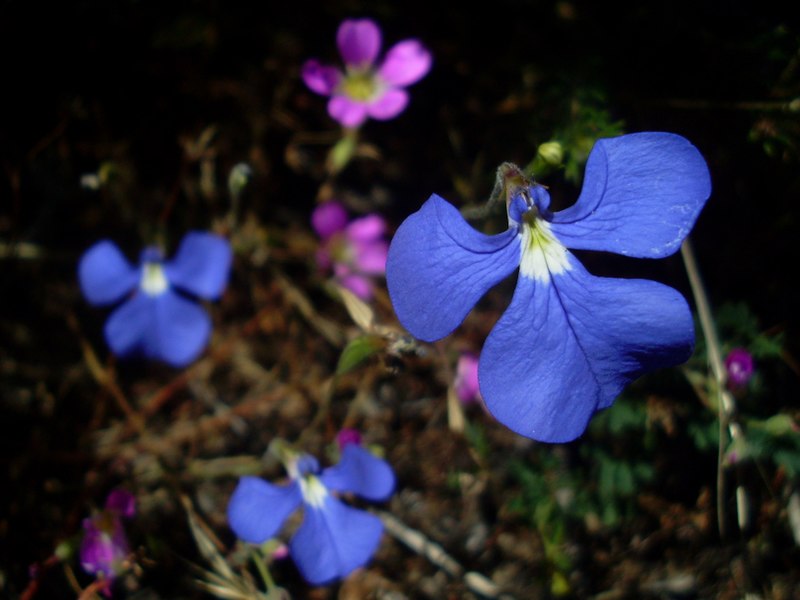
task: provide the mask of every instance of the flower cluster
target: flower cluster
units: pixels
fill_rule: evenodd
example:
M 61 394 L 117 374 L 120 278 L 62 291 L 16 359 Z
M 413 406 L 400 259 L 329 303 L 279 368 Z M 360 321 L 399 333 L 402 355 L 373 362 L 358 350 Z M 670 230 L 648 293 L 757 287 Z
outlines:
M 355 19 L 342 21 L 337 33 L 337 44 L 345 65 L 344 73 L 335 67 L 321 65 L 316 59 L 308 60 L 302 68 L 302 77 L 307 86 L 316 93 L 331 97 L 328 103 L 328 111 L 331 117 L 345 127 L 352 128 L 358 127 L 368 118 L 387 120 L 395 117 L 404 110 L 409 100 L 408 94 L 403 88 L 416 82 L 426 75 L 431 66 L 431 54 L 415 39 L 404 40 L 391 47 L 380 65 L 376 65 L 381 46 L 381 31 L 375 22 L 369 19 Z
M 435 194 L 399 227 L 388 252 L 387 275 L 389 293 L 399 321 L 416 337 L 429 342 L 452 333 L 476 303 L 490 288 L 519 268 L 519 275 L 511 304 L 490 333 L 481 352 L 478 371 L 481 394 L 489 411 L 502 423 L 522 435 L 546 442 L 567 442 L 581 435 L 594 412 L 608 407 L 627 384 L 645 372 L 685 361 L 693 351 L 694 333 L 691 312 L 684 298 L 676 291 L 654 281 L 593 277 L 566 248 L 609 251 L 632 257 L 659 258 L 674 254 L 692 227 L 710 193 L 710 178 L 704 158 L 688 140 L 670 133 L 648 132 L 598 140 L 589 156 L 582 191 L 575 205 L 554 214 L 547 189 L 526 178 L 512 165 L 501 166 L 498 177 L 506 202 L 509 226 L 506 232 L 490 236 L 474 230 L 453 206 Z
M 82 567 L 88 574 L 103 576 L 107 583 L 103 590 L 106 595 L 110 595 L 110 587 L 113 580 L 124 568 L 124 562 L 130 553 L 129 544 L 122 523 L 122 518 L 129 518 L 135 515 L 135 498 L 129 492 L 122 490 L 114 490 L 108 496 L 103 511 L 83 520 L 84 535 L 80 548 L 80 562 Z
M 165 261 L 162 251 L 154 246 L 143 249 L 138 267 L 132 266 L 113 242 L 106 240 L 98 242 L 85 252 L 80 261 L 78 270 L 80 286 L 89 303 L 99 306 L 110 305 L 125 300 L 110 316 L 104 328 L 105 337 L 112 351 L 119 356 L 141 355 L 180 367 L 190 363 L 202 352 L 210 337 L 211 321 L 203 307 L 186 295 L 208 300 L 219 298 L 226 287 L 232 259 L 230 244 L 222 237 L 207 232 L 190 232 L 182 240 L 174 258 Z
M 353 440 L 348 443 L 346 435 L 338 442 L 343 445 L 339 463 L 321 471 L 317 459 L 307 454 L 285 453 L 284 462 L 290 477 L 289 485 L 277 486 L 255 477 L 243 477 L 231 497 L 227 512 L 230 526 L 239 538 L 252 544 L 261 544 L 278 534 L 286 520 L 302 505 L 304 512 L 303 521 L 289 542 L 290 553 L 301 574 L 311 584 L 320 585 L 346 576 L 355 569 L 366 564 L 378 548 L 383 528 L 380 519 L 366 512 L 349 507 L 333 496 L 332 492 L 351 493 L 371 501 L 384 501 L 394 492 L 395 476 L 389 464 L 376 457 Z
M 324 271 L 332 270 L 338 282 L 363 300 L 369 300 L 373 293 L 373 283 L 371 277 L 385 274 L 388 244 L 384 237 L 386 229 L 386 224 L 383 218 L 376 214 L 372 214 L 349 221 L 345 208 L 338 202 L 330 201 L 316 207 L 311 218 L 312 225 L 322 242 L 316 256 L 317 266 Z

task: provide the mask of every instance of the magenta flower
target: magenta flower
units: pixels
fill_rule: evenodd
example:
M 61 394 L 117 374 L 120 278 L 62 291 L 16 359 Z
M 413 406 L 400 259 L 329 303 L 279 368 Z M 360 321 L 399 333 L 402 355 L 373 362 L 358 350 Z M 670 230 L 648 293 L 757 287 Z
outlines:
M 728 382 L 731 387 L 737 388 L 745 386 L 753 375 L 754 365 L 752 356 L 745 348 L 733 348 L 724 361 L 728 376 Z
M 313 211 L 311 219 L 312 225 L 322 241 L 316 255 L 317 264 L 321 270 L 332 270 L 337 281 L 361 299 L 368 300 L 372 297 L 373 287 L 371 276 L 384 275 L 388 250 L 388 244 L 384 237 L 386 226 L 384 219 L 375 213 L 349 221 L 345 208 L 339 202 L 331 201 L 320 205 Z
M 457 362 L 456 373 L 454 384 L 456 396 L 462 404 L 470 404 L 480 400 L 480 394 L 478 378 L 478 356 L 473 353 L 466 352 L 461 354 Z
M 347 445 L 354 444 L 360 446 L 362 441 L 361 433 L 358 430 L 350 428 L 344 428 L 337 433 L 335 440 L 340 451 L 344 449 Z
M 102 576 L 108 583 L 102 590 L 105 595 L 110 596 L 110 586 L 114 578 L 124 570 L 124 563 L 130 552 L 128 541 L 122 523 L 122 518 L 131 518 L 135 513 L 135 498 L 129 492 L 122 490 L 114 490 L 109 494 L 103 511 L 85 519 L 82 524 L 85 531 L 80 550 L 80 562 L 83 569 L 89 574 Z
M 380 65 L 375 65 L 381 46 L 381 33 L 377 24 L 368 18 L 342 21 L 337 33 L 337 44 L 345 65 L 345 72 L 335 67 L 322 65 L 315 59 L 308 60 L 302 67 L 302 77 L 307 86 L 316 93 L 331 97 L 328 104 L 328 111 L 331 117 L 345 127 L 354 128 L 359 126 L 369 117 L 379 120 L 392 119 L 405 109 L 409 99 L 405 87 L 416 82 L 426 75 L 431 66 L 431 55 L 418 40 L 410 39 L 401 41 L 389 49 Z

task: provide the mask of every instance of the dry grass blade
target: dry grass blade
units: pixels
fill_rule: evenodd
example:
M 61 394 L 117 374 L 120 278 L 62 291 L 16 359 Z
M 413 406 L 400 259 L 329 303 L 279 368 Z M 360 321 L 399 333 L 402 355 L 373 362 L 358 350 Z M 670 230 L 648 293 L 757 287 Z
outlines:
M 251 581 L 239 575 L 233 571 L 219 550 L 222 546 L 205 523 L 199 517 L 194 510 L 189 499 L 185 496 L 181 496 L 181 502 L 186 512 L 190 529 L 199 551 L 212 567 L 211 572 L 196 565 L 192 565 L 204 578 L 195 580 L 198 586 L 217 597 L 232 600 L 264 600 L 268 597 L 257 590 Z

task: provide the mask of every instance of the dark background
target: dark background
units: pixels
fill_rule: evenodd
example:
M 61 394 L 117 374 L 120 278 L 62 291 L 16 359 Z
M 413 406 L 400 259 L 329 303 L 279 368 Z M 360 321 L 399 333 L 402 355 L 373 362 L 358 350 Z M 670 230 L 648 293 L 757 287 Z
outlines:
M 47 557 L 59 540 L 76 532 L 89 496 L 97 504 L 103 500 L 80 485 L 91 456 L 85 437 L 93 412 L 81 395 L 87 386 L 71 316 L 98 346 L 103 315 L 84 306 L 75 283 L 75 266 L 81 252 L 102 236 L 112 238 L 134 256 L 171 197 L 179 200 L 161 225 L 175 239 L 188 227 L 204 228 L 225 210 L 224 200 L 204 201 L 182 185 L 198 166 L 186 163 L 180 140 L 194 139 L 211 123 L 217 127 L 216 166 L 219 182 L 240 161 L 250 162 L 256 174 L 246 197 L 247 209 L 278 228 L 305 227 L 321 182 L 317 166 L 325 151 L 303 137 L 326 132 L 335 140 L 336 126 L 326 117 L 324 100 L 306 90 L 298 69 L 309 56 L 338 64 L 334 35 L 343 17 L 370 16 L 382 24 L 385 45 L 416 36 L 430 48 L 435 64 L 427 77 L 411 88 L 411 104 L 398 120 L 367 124 L 362 135 L 382 152 L 383 160 L 359 162 L 341 174 L 336 185 L 361 197 L 373 197 L 394 227 L 434 191 L 455 202 L 480 202 L 491 191 L 495 167 L 505 160 L 527 165 L 538 146 L 570 128 L 579 106 L 596 108 L 627 131 L 665 130 L 685 135 L 708 159 L 714 191 L 691 236 L 712 305 L 743 301 L 758 318 L 763 330 L 785 334 L 787 363 L 798 350 L 797 224 L 800 198 L 800 26 L 765 2 L 532 2 L 496 0 L 471 9 L 463 2 L 216 2 L 94 1 L 53 3 L 0 1 L 0 240 L 5 248 L 0 260 L 0 392 L 3 409 L 0 418 L 0 562 L 8 591 L 24 589 L 28 566 Z M 591 256 L 585 260 L 593 272 L 649 275 L 689 292 L 678 257 L 654 264 Z M 79 178 L 109 159 L 124 167 L 117 190 L 103 195 L 81 187 Z M 787 405 L 797 409 L 797 378 L 789 375 L 777 384 Z M 555 201 L 568 202 L 579 190 L 554 173 Z M 21 243 L 36 247 L 36 257 L 27 259 L 11 250 Z M 60 504 L 77 507 L 65 514 L 50 507 Z

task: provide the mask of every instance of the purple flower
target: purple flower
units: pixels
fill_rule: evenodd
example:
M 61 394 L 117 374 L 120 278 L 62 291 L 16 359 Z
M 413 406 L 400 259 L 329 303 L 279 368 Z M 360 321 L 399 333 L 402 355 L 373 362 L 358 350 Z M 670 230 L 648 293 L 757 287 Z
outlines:
M 286 520 L 301 506 L 304 511 L 303 521 L 289 542 L 290 554 L 303 577 L 313 585 L 320 585 L 346 576 L 355 569 L 366 564 L 377 550 L 383 529 L 380 519 L 366 512 L 349 507 L 333 496 L 332 492 L 352 493 L 368 500 L 383 501 L 393 493 L 395 482 L 394 473 L 388 464 L 353 442 L 342 447 L 340 463 L 320 471 L 317 459 L 305 454 L 294 454 L 285 462 L 291 479 L 289 485 L 277 486 L 255 477 L 242 477 L 231 498 L 227 510 L 230 526 L 239 538 L 252 544 L 261 544 L 278 534 Z
M 320 205 L 313 211 L 311 219 L 313 228 L 323 241 L 315 257 L 320 270 L 332 270 L 338 282 L 363 300 L 370 300 L 373 292 L 373 283 L 370 276 L 385 274 L 388 245 L 384 237 L 386 226 L 384 219 L 378 215 L 372 214 L 349 221 L 346 211 L 342 205 L 332 200 Z
M 211 333 L 211 321 L 204 308 L 188 295 L 207 300 L 218 299 L 227 284 L 232 258 L 231 246 L 223 237 L 204 232 L 189 232 L 183 239 L 174 258 L 166 262 L 159 248 L 149 247 L 143 250 L 137 267 L 132 266 L 113 242 L 104 240 L 94 244 L 81 258 L 78 270 L 81 289 L 90 304 L 100 306 L 115 304 L 124 299 L 121 305 L 113 311 L 104 328 L 106 340 L 113 352 L 119 356 L 142 355 L 148 358 L 162 360 L 176 367 L 184 366 L 194 360 L 206 346 Z
M 124 570 L 124 563 L 130 553 L 128 541 L 122 523 L 122 518 L 131 518 L 135 513 L 135 499 L 133 495 L 123 490 L 114 490 L 109 494 L 103 511 L 83 520 L 84 535 L 80 549 L 80 564 L 87 573 L 94 575 L 102 575 L 109 583 L 103 590 L 106 595 L 110 595 L 110 584 L 117 575 Z
M 754 364 L 752 355 L 745 348 L 735 348 L 730 351 L 725 360 L 725 365 L 728 376 L 728 382 L 731 387 L 738 388 L 745 386 L 752 377 L 754 370 Z
M 408 94 L 403 88 L 416 82 L 426 75 L 431 66 L 431 54 L 416 40 L 411 39 L 402 41 L 390 48 L 380 65 L 375 65 L 381 46 L 381 32 L 376 23 L 368 18 L 342 21 L 337 33 L 337 44 L 345 65 L 344 73 L 335 67 L 322 65 L 315 59 L 308 60 L 302 67 L 302 77 L 307 86 L 316 93 L 331 97 L 328 104 L 328 113 L 344 127 L 354 128 L 359 126 L 369 117 L 379 120 L 385 120 L 393 118 L 403 111 L 408 102 Z
M 479 359 L 478 376 L 483 401 L 496 419 L 521 435 L 548 442 L 568 442 L 582 434 L 595 411 L 609 407 L 625 385 L 645 372 L 685 361 L 692 352 L 694 340 L 692 314 L 680 293 L 654 281 L 593 277 L 566 248 L 609 251 L 633 257 L 658 258 L 674 253 L 690 230 L 710 193 L 710 179 L 706 162 L 694 146 L 676 134 L 646 132 L 597 141 L 588 159 L 583 189 L 575 205 L 553 214 L 548 192 L 511 165 L 503 165 L 498 173 L 505 193 L 509 227 L 506 232 L 490 236 L 474 230 L 453 206 L 435 194 L 400 226 L 391 243 L 387 264 L 388 290 L 399 321 L 416 337 L 431 342 L 450 334 L 488 290 L 519 268 L 512 302 L 488 336 Z
M 473 353 L 467 352 L 461 354 L 458 360 L 456 370 L 456 375 L 454 383 L 455 392 L 458 399 L 462 404 L 470 404 L 480 400 L 480 395 L 478 375 L 478 356 Z

